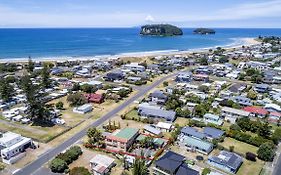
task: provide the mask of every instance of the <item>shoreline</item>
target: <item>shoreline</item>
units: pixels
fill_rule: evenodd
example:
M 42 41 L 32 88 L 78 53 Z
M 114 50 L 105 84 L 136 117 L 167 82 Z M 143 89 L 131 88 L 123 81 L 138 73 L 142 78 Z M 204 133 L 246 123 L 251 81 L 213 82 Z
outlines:
M 135 52 L 123 53 L 112 55 L 107 55 L 85 56 L 79 56 L 75 57 L 71 56 L 59 56 L 49 57 L 43 58 L 45 57 L 38 57 L 41 59 L 35 60 L 33 58 L 33 61 L 38 62 L 54 62 L 75 61 L 80 61 L 101 60 L 110 60 L 126 58 L 131 57 L 136 57 L 134 58 L 140 57 L 165 56 L 190 54 L 196 52 L 204 52 L 214 48 L 221 47 L 227 49 L 233 49 L 244 46 L 250 46 L 260 44 L 260 42 L 256 40 L 254 39 L 256 38 L 232 38 L 233 41 L 234 42 L 226 45 L 221 45 L 203 48 L 199 48 L 183 50 L 163 50 Z M 28 62 L 28 58 L 3 58 L 5 59 L 0 59 L 0 63 L 24 63 Z

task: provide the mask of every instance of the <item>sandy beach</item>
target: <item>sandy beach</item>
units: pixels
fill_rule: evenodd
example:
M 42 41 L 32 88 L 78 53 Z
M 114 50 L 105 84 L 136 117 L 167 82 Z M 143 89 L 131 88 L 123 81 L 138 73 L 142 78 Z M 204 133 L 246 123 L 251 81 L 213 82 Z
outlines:
M 109 60 L 126 58 L 131 57 L 140 57 L 138 58 L 145 57 L 161 56 L 178 55 L 183 55 L 190 54 L 196 52 L 204 52 L 217 47 L 221 47 L 226 49 L 230 49 L 239 48 L 243 46 L 250 46 L 259 44 L 261 43 L 254 38 L 233 38 L 234 42 L 228 45 L 217 46 L 205 48 L 201 48 L 185 50 L 168 50 L 154 51 L 140 52 L 124 53 L 113 55 L 105 55 L 91 56 L 71 57 L 45 57 L 47 58 L 42 57 L 39 59 L 33 61 L 41 61 L 45 62 L 50 61 L 50 62 L 61 61 L 77 61 L 102 60 Z M 5 59 L 0 59 L 0 63 L 8 63 L 6 62 L 20 63 L 27 62 L 29 58 L 6 58 L 8 59 L 3 58 Z

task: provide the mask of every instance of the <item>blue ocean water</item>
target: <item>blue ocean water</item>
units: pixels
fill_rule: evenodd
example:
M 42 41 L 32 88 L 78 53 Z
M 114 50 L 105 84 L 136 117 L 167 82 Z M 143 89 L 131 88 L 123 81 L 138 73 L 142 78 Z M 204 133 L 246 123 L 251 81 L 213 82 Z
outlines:
M 104 28 L 82 29 L 75 29 L 0 29 L 0 59 L 15 58 L 26 58 L 30 56 L 35 59 L 39 59 L 42 57 L 60 57 L 69 56 L 74 57 L 85 56 L 108 55 L 112 55 L 124 53 L 152 51 L 169 50 L 184 50 L 229 45 L 234 44 L 236 38 L 266 36 L 281 36 L 281 29 L 215 29 L 217 33 L 214 35 L 195 35 L 191 32 L 195 29 L 187 28 L 183 29 L 184 33 L 184 36 L 168 37 L 161 37 L 139 36 L 139 28 Z

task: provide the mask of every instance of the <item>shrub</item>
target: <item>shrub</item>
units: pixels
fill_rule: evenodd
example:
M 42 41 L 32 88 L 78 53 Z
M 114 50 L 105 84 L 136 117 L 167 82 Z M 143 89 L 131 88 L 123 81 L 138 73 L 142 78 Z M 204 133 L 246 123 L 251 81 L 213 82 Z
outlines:
M 246 155 L 246 159 L 252 161 L 256 161 L 256 154 L 249 152 L 247 152 Z
M 212 171 L 208 168 L 204 168 L 202 172 L 202 175 L 207 175 Z
M 232 152 L 234 151 L 234 146 L 229 146 L 229 151 Z
M 80 147 L 78 146 L 72 146 L 72 147 L 65 152 L 66 153 L 60 153 L 59 156 L 58 154 L 56 158 L 60 159 L 66 162 L 68 166 L 70 164 L 75 160 L 77 160 L 82 153 L 82 151 Z
M 56 108 L 62 110 L 64 105 L 63 102 L 60 101 L 55 104 Z
M 68 169 L 67 163 L 63 160 L 58 158 L 56 158 L 52 160 L 49 167 L 50 167 L 51 171 L 55 173 L 62 173 L 67 169 Z
M 222 150 L 224 150 L 224 147 L 220 145 L 217 145 L 217 149 Z
M 275 155 L 274 144 L 270 142 L 265 142 L 267 143 L 263 143 L 259 148 L 257 152 L 258 156 L 261 160 L 268 161 L 272 161 Z

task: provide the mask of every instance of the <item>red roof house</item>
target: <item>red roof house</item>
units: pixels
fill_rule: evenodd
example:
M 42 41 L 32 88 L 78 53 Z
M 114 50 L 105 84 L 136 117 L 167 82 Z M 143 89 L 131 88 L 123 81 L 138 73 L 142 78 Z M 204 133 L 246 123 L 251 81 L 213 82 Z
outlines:
M 267 110 L 261 107 L 253 106 L 246 106 L 248 107 L 244 107 L 243 110 L 249 112 L 253 115 L 256 115 L 261 118 L 264 118 L 268 112 Z
M 104 100 L 104 96 L 101 94 L 84 94 L 85 98 L 89 101 L 87 102 L 94 103 L 102 103 Z

